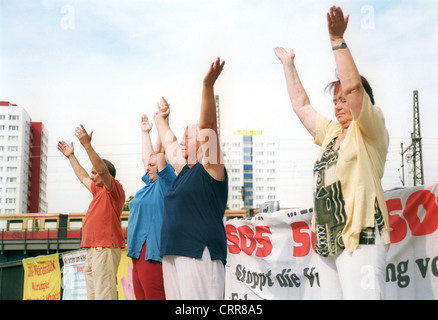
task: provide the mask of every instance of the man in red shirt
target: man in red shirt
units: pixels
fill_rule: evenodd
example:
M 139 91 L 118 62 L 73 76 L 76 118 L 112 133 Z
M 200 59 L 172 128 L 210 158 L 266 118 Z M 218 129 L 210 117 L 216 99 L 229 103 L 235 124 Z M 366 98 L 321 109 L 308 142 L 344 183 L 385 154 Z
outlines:
M 117 271 L 121 256 L 121 248 L 125 247 L 125 241 L 121 230 L 120 218 L 125 200 L 125 194 L 122 186 L 115 178 L 115 169 L 111 162 L 100 158 L 91 145 L 92 131 L 89 135 L 81 124 L 76 130 L 75 134 L 86 151 L 92 164 L 91 177 L 79 163 L 74 154 L 73 142 L 69 145 L 64 141 L 59 141 L 58 148 L 69 160 L 76 175 L 82 184 L 92 193 L 93 197 L 83 223 L 81 247 L 87 248 L 87 258 L 85 268 L 85 273 L 87 289 L 87 299 L 92 300 L 117 300 L 117 285 L 116 281 Z

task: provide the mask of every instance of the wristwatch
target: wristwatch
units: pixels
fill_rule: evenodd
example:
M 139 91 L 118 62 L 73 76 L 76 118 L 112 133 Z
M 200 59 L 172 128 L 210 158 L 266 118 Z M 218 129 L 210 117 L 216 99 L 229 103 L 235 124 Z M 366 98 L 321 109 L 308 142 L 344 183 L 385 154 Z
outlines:
M 344 42 L 339 43 L 341 44 L 332 47 L 333 52 L 334 51 L 339 49 L 343 49 L 347 48 L 347 44 Z

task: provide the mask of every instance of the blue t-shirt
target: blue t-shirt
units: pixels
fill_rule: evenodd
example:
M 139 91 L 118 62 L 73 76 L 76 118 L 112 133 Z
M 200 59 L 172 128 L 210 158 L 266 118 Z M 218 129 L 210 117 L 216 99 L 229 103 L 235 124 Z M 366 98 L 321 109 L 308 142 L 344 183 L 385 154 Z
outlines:
M 206 246 L 208 248 L 212 260 L 220 260 L 226 264 L 227 247 L 225 230 L 223 221 L 228 195 L 228 181 L 226 169 L 224 181 L 218 181 L 211 177 L 199 161 L 191 169 L 186 165 L 168 189 L 164 198 L 164 214 L 161 238 L 161 255 L 177 255 L 200 259 Z
M 149 180 L 149 173 L 146 173 L 142 178 L 145 184 L 145 186 L 137 192 L 135 196 L 129 203 L 130 212 L 128 221 L 127 244 L 127 256 L 138 259 L 140 257 L 141 249 L 146 241 L 146 249 L 145 260 L 163 261 L 160 255 L 160 239 L 164 205 L 163 204 L 163 199 L 165 192 L 176 176 L 172 167 L 169 163 L 164 169 L 157 174 L 157 180 L 153 182 Z

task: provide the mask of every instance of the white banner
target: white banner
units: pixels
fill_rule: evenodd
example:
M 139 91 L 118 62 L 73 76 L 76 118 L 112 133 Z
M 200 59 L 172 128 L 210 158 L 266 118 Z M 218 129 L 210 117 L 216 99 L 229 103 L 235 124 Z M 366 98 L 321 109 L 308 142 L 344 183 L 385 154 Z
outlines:
M 63 295 L 62 300 L 87 300 L 87 294 L 85 277 L 84 270 L 86 258 L 86 250 L 78 250 L 78 251 L 62 254 L 63 264 L 63 274 L 62 281 Z
M 314 236 L 310 228 L 312 208 L 285 210 L 269 213 L 261 213 L 251 219 L 231 219 L 225 225 L 228 243 L 228 253 L 226 271 L 225 299 L 262 299 L 277 300 L 320 299 L 320 294 L 316 255 L 313 249 Z M 389 222 L 391 230 L 391 246 L 387 256 L 386 281 L 386 299 L 438 299 L 438 205 L 437 201 L 438 185 L 403 189 L 385 193 L 389 214 Z

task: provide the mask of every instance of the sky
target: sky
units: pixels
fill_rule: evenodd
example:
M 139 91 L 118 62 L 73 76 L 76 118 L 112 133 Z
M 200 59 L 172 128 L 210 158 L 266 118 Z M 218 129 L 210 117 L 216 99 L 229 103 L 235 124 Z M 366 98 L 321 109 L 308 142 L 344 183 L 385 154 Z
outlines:
M 277 192 L 281 207 L 307 207 L 312 205 L 313 178 L 312 171 L 318 148 L 292 111 L 281 64 L 273 52 L 274 47 L 281 46 L 296 53 L 295 63 L 312 105 L 321 113 L 334 119 L 332 97 L 324 89 L 335 77 L 335 64 L 327 30 L 326 14 L 332 5 L 340 6 L 351 17 L 344 37 L 352 53 L 360 73 L 368 79 L 374 91 L 376 103 L 383 111 L 391 140 L 382 184 L 385 190 L 401 186 L 401 142 L 406 147 L 410 145 L 413 128 L 413 90 L 419 90 L 420 114 L 425 184 L 438 183 L 438 136 L 434 131 L 438 114 L 434 93 L 438 85 L 438 19 L 438 7 L 435 0 L 346 0 L 342 1 L 310 0 L 88 0 L 0 0 L 0 100 L 17 104 L 26 109 L 33 121 L 43 122 L 49 133 L 47 197 L 50 212 L 85 212 L 92 196 L 77 180 L 68 161 L 56 148 L 58 140 L 73 141 L 76 155 L 86 170 L 90 171 L 91 165 L 73 131 L 80 124 L 93 133 L 93 146 L 100 155 L 114 163 L 127 197 L 134 194 L 142 185 L 143 166 L 141 162 L 140 125 L 141 114 L 147 114 L 151 119 L 162 96 L 171 104 L 170 125 L 179 139 L 185 125 L 199 120 L 202 80 L 210 64 L 218 57 L 226 61 L 224 70 L 215 86 L 215 93 L 220 96 L 221 136 L 231 135 L 235 130 L 262 130 L 263 135 L 275 138 L 277 145 Z M 412 186 L 411 164 L 405 162 L 406 186 Z M 153 128 L 151 137 L 155 142 L 156 132 Z

